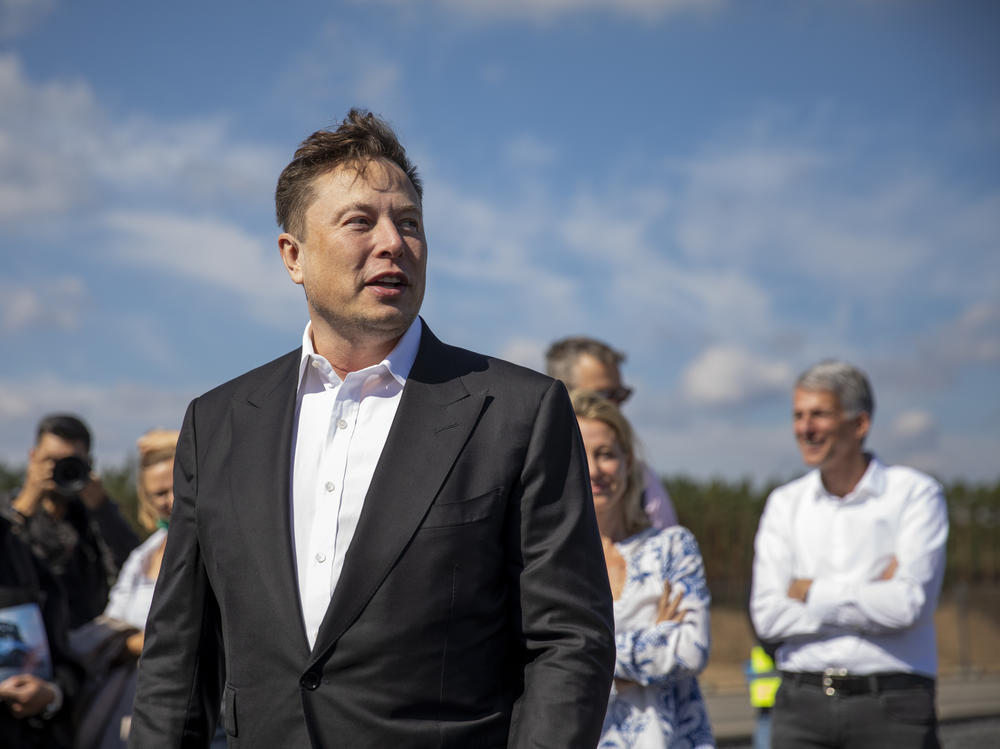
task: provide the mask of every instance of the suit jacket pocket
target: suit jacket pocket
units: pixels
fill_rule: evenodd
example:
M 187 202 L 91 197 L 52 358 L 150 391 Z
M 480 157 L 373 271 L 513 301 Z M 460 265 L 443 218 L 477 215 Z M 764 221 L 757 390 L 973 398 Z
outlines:
M 238 737 L 237 725 L 236 700 L 238 689 L 234 687 L 230 684 L 226 683 L 224 688 L 222 704 L 222 714 L 223 722 L 227 735 L 234 737 Z
M 498 487 L 478 496 L 454 502 L 436 503 L 429 510 L 421 526 L 422 529 L 454 526 L 476 522 L 487 518 L 500 503 L 502 488 Z

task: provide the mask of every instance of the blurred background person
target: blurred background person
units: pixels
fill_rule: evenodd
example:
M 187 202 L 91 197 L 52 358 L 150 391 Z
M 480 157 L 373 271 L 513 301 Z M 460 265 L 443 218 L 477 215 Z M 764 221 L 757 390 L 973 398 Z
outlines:
M 166 544 L 170 516 L 173 504 L 173 466 L 179 432 L 175 430 L 154 429 L 141 436 L 137 442 L 139 457 L 137 476 L 138 512 L 140 523 L 151 535 L 129 555 L 111 592 L 104 615 L 137 630 L 124 641 L 128 657 L 118 665 L 119 672 L 106 674 L 103 693 L 94 701 L 93 710 L 105 715 L 89 730 L 101 732 L 101 739 L 95 744 L 103 749 L 114 749 L 126 746 L 135 691 L 137 671 L 135 666 L 143 647 L 145 626 Z
M 34 554 L 62 585 L 66 592 L 69 609 L 69 627 L 73 629 L 91 620 L 105 609 L 110 588 L 123 562 L 138 543 L 138 538 L 120 513 L 116 503 L 109 499 L 92 465 L 90 430 L 79 417 L 66 414 L 55 414 L 44 417 L 38 425 L 35 444 L 29 451 L 24 484 L 10 496 L 0 500 L 0 505 L 7 505 L 19 516 L 18 521 L 23 527 L 22 537 Z
M 707 665 L 709 649 L 709 594 L 697 541 L 688 529 L 675 525 L 665 529 L 653 528 L 641 505 L 642 476 L 631 427 L 614 403 L 592 392 L 576 390 L 571 394 L 586 452 L 595 509 L 613 596 L 617 653 L 615 679 L 599 745 L 603 749 L 657 749 L 669 747 L 714 747 L 709 717 L 695 676 Z
M 83 678 L 82 671 L 67 654 L 68 609 L 62 589 L 48 570 L 32 553 L 22 540 L 23 520 L 7 506 L 0 509 L 0 745 L 5 749 L 71 749 L 73 736 L 71 716 L 74 698 Z
M 548 375 L 562 381 L 569 390 L 584 390 L 596 393 L 620 408 L 632 394 L 632 389 L 622 383 L 620 368 L 625 359 L 625 355 L 602 342 L 592 338 L 579 336 L 565 338 L 552 343 L 546 354 L 546 370 Z M 653 527 L 662 528 L 675 525 L 679 522 L 675 509 L 660 477 L 643 461 L 637 465 L 641 476 L 641 504 Z
M 865 448 L 875 406 L 872 388 L 864 372 L 844 361 L 826 360 L 811 367 L 798 378 L 793 393 L 793 430 L 803 461 L 814 470 L 774 490 L 768 498 L 756 535 L 750 608 L 753 624 L 760 639 L 780 642 L 775 659 L 782 676 L 772 712 L 771 740 L 776 749 L 816 746 L 847 749 L 939 746 L 935 708 L 937 657 L 934 615 L 943 579 L 949 523 L 945 499 L 938 481 L 908 467 L 886 465 Z
M 179 432 L 175 430 L 153 429 L 138 439 L 139 465 L 137 476 L 138 511 L 140 524 L 152 534 L 129 555 L 110 594 L 105 616 L 124 622 L 140 630 L 128 640 L 128 649 L 137 658 L 142 652 L 143 632 L 166 543 L 168 526 L 173 503 L 173 466 Z

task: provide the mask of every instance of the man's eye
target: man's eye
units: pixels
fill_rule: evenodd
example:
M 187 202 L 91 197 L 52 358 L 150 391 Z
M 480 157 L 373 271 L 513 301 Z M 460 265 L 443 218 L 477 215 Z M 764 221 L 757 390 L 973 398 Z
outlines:
M 399 222 L 401 228 L 407 231 L 414 232 L 419 231 L 419 222 L 415 219 L 404 219 Z

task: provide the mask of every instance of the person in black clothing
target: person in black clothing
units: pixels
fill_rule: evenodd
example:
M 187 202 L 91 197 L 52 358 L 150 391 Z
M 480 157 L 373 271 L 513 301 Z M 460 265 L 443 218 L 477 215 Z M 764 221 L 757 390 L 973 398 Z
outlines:
M 69 627 L 74 629 L 99 615 L 105 607 L 110 587 L 130 551 L 138 545 L 138 538 L 121 515 L 116 504 L 107 497 L 98 477 L 90 468 L 91 437 L 88 428 L 79 418 L 69 415 L 51 415 L 42 419 L 38 427 L 35 445 L 30 450 L 24 486 L 7 500 L 23 528 L 22 537 L 34 554 L 62 585 L 66 592 L 69 609 Z
M 71 707 L 83 678 L 82 670 L 68 656 L 67 631 L 68 613 L 65 596 L 59 584 L 22 541 L 23 523 L 9 508 L 2 508 L 0 512 L 0 632 L 7 640 L 0 679 L 0 744 L 6 749 L 69 749 L 72 745 Z M 48 663 L 42 663 L 24 653 L 30 643 L 23 642 L 14 611 L 39 611 L 49 652 Z M 21 657 L 10 657 L 17 650 Z M 19 668 L 24 671 L 8 675 Z

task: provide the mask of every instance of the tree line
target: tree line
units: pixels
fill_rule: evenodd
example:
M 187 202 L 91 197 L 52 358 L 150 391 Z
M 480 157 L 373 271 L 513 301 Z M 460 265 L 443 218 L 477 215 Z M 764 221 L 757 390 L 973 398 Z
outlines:
M 749 480 L 697 479 L 682 475 L 664 476 L 663 481 L 673 500 L 681 523 L 690 529 L 698 540 L 705 561 L 707 578 L 715 601 L 720 604 L 745 605 L 749 595 L 754 535 L 768 495 L 782 480 L 757 485 Z M 945 581 L 945 589 L 957 584 L 1000 584 L 1000 484 L 999 480 L 994 483 L 947 482 L 944 486 L 949 512 L 950 524 Z M 124 515 L 141 535 L 145 534 L 137 522 L 136 463 L 128 460 L 124 465 L 102 469 L 101 476 L 106 492 L 118 502 Z M 0 492 L 20 487 L 25 467 L 13 467 L 0 462 Z

